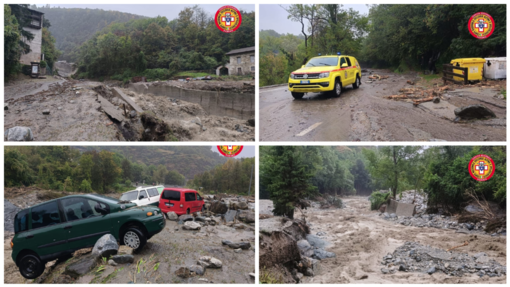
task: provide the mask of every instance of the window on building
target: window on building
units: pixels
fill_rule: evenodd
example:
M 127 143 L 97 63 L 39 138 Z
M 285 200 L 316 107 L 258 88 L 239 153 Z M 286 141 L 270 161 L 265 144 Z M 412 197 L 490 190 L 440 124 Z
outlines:
M 254 55 L 250 55 L 250 59 L 251 63 L 254 63 L 255 61 Z
M 255 66 L 251 66 L 251 71 L 255 72 L 253 71 L 255 71 Z
M 237 64 L 241 64 L 241 57 L 237 57 Z

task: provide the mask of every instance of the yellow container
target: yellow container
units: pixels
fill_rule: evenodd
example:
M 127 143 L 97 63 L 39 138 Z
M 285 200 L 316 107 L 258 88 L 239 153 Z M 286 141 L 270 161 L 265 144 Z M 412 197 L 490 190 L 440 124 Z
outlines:
M 451 64 L 455 66 L 463 67 L 468 68 L 468 81 L 473 81 L 482 80 L 483 74 L 483 65 L 485 64 L 486 60 L 482 58 L 462 58 L 460 59 L 455 59 L 451 61 Z M 461 81 L 463 81 L 463 78 L 459 77 L 454 77 L 454 80 Z M 453 72 L 459 74 L 462 72 L 458 70 L 454 70 Z

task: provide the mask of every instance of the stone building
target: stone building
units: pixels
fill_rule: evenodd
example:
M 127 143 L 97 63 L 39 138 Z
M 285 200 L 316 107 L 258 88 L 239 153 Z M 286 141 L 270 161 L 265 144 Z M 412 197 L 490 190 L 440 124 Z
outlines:
M 216 75 L 218 76 L 226 74 L 228 69 L 228 75 L 255 75 L 255 46 L 238 49 L 233 50 L 225 54 L 230 57 L 230 62 L 224 66 L 220 66 L 216 68 Z
M 30 17 L 31 19 L 30 24 L 22 29 L 31 32 L 34 36 L 33 41 L 28 41 L 24 38 L 24 42 L 30 46 L 31 52 L 27 54 L 23 54 L 20 59 L 20 62 L 25 65 L 31 65 L 31 62 L 39 62 L 43 59 L 41 58 L 42 54 L 42 38 L 43 18 L 44 13 L 32 9 L 28 9 L 31 13 Z

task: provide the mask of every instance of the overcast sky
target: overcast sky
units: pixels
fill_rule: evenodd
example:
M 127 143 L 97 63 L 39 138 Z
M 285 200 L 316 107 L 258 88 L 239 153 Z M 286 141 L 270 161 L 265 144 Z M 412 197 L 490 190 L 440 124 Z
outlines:
M 191 4 L 170 4 L 166 5 L 160 4 L 127 4 L 123 5 L 115 4 L 50 4 L 51 7 L 72 8 L 83 8 L 98 9 L 118 11 L 150 17 L 165 16 L 168 20 L 172 20 L 178 17 L 179 12 L 183 10 L 186 7 L 191 7 L 195 5 Z M 250 12 L 255 11 L 255 6 L 252 4 L 202 4 L 201 7 L 213 17 L 219 8 L 226 5 L 231 5 L 235 7 L 239 10 Z M 40 4 L 35 4 L 39 7 L 43 5 Z
M 248 158 L 255 157 L 255 146 L 249 146 L 245 145 L 244 147 L 243 145 L 243 149 L 239 155 L 234 158 Z M 219 153 L 217 146 L 213 146 L 212 145 L 211 150 L 217 153 Z
M 292 34 L 297 35 L 301 34 L 302 27 L 300 23 L 291 21 L 287 18 L 288 14 L 281 6 L 287 7 L 291 5 L 277 5 L 261 4 L 259 8 L 259 30 L 273 30 L 281 34 L 286 34 L 288 33 Z M 352 8 L 360 12 L 360 14 L 368 14 L 369 10 L 366 4 L 344 4 L 342 8 L 347 9 Z

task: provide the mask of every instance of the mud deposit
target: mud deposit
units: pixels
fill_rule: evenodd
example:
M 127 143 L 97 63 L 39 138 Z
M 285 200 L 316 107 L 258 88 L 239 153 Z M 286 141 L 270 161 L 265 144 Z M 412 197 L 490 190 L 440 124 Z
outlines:
M 436 84 L 443 85 L 438 79 L 429 82 L 420 78 L 414 73 L 396 74 L 386 70 L 370 69 L 371 73 L 389 77 L 381 80 L 368 80 L 369 72 L 362 75 L 362 84 L 359 89 L 354 89 L 350 86 L 346 87 L 339 98 L 323 93 L 309 93 L 301 100 L 294 100 L 286 85 L 274 87 L 261 88 L 259 92 L 260 106 L 260 141 L 502 141 L 506 140 L 506 101 L 501 95 L 501 89 L 506 87 L 506 81 L 493 81 L 464 87 L 450 85 L 450 89 L 441 94 L 439 103 L 426 102 L 414 107 L 412 101 L 401 101 L 386 99 L 389 95 L 397 95 L 402 88 L 430 87 Z M 468 105 L 483 104 L 495 113 L 496 118 L 488 120 L 455 121 L 454 109 Z M 416 85 L 409 85 L 406 81 L 414 81 Z
M 255 243 L 255 232 L 252 225 L 239 222 L 234 225 L 221 223 L 213 226 L 204 226 L 199 231 L 184 230 L 182 222 L 167 220 L 165 229 L 150 239 L 140 253 L 132 253 L 131 249 L 125 246 L 120 247 L 119 254 L 132 254 L 134 258 L 134 263 L 113 266 L 99 262 L 93 270 L 75 280 L 63 274 L 66 267 L 86 255 L 88 250 L 77 251 L 79 254 L 67 261 L 58 263 L 54 261 L 47 263 L 45 273 L 35 280 L 26 280 L 20 274 L 11 257 L 10 241 L 14 233 L 6 231 L 4 238 L 4 283 L 79 283 L 83 284 L 98 283 L 112 283 L 116 284 L 139 283 L 145 284 L 158 283 L 164 284 L 183 283 L 197 284 L 202 283 L 254 283 L 254 278 L 248 274 L 255 272 L 255 251 L 253 247 Z M 203 256 L 211 256 L 222 261 L 222 269 L 207 268 L 203 276 L 197 275 L 187 278 L 178 277 L 175 273 L 180 267 L 189 267 L 197 264 L 198 259 Z M 236 250 L 222 244 L 222 240 L 229 240 L 237 242 L 249 242 L 252 247 L 246 250 Z M 39 191 L 33 190 L 24 192 L 20 190 L 9 201 L 17 203 L 20 197 L 24 196 L 35 202 Z M 104 269 L 97 273 L 97 269 L 104 264 Z
M 90 81 L 67 80 L 48 76 L 47 79 L 19 79 L 7 84 L 5 88 L 4 130 L 17 126 L 26 127 L 31 129 L 35 141 L 135 141 L 154 140 L 177 141 L 254 141 L 255 133 L 254 124 L 254 100 L 253 93 L 235 94 L 230 90 L 224 93 L 231 93 L 229 103 L 223 102 L 217 92 L 196 91 L 202 93 L 214 93 L 216 98 L 198 104 L 176 98 L 138 94 L 124 90 L 144 110 L 137 113 L 120 97 L 116 96 L 112 91 L 114 85 Z M 160 125 L 144 126 L 141 117 L 144 112 L 154 113 L 158 120 L 151 122 L 166 121 Z M 242 93 L 244 84 L 234 82 L 233 87 L 240 86 Z M 250 99 L 245 102 L 238 103 L 236 99 Z M 212 115 L 207 110 L 215 111 L 218 115 Z
M 476 273 L 466 273 L 461 277 L 440 272 L 436 272 L 429 274 L 420 270 L 397 271 L 392 273 L 383 274 L 381 269 L 387 267 L 385 256 L 392 253 L 407 242 L 415 242 L 421 246 L 444 250 L 461 245 L 467 241 L 468 245 L 457 248 L 451 252 L 464 253 L 471 257 L 482 252 L 486 254 L 488 258 L 502 265 L 506 265 L 506 236 L 493 236 L 480 234 L 458 233 L 453 229 L 433 228 L 423 228 L 398 224 L 382 219 L 378 211 L 370 211 L 370 203 L 366 197 L 356 197 L 343 198 L 345 207 L 341 209 L 319 209 L 317 203 L 305 211 L 306 218 L 311 230 L 310 234 L 318 236 L 331 243 L 325 250 L 336 254 L 336 258 L 327 258 L 320 261 L 318 271 L 313 276 L 306 276 L 302 278 L 302 283 L 318 283 L 341 284 L 353 283 L 368 284 L 414 283 L 435 284 L 441 283 L 450 284 L 460 283 L 465 284 L 473 283 L 480 284 L 495 283 L 502 284 L 506 283 L 506 275 L 492 277 L 486 276 L 482 278 Z M 272 202 L 265 200 L 260 200 L 261 214 L 266 213 L 271 209 Z

